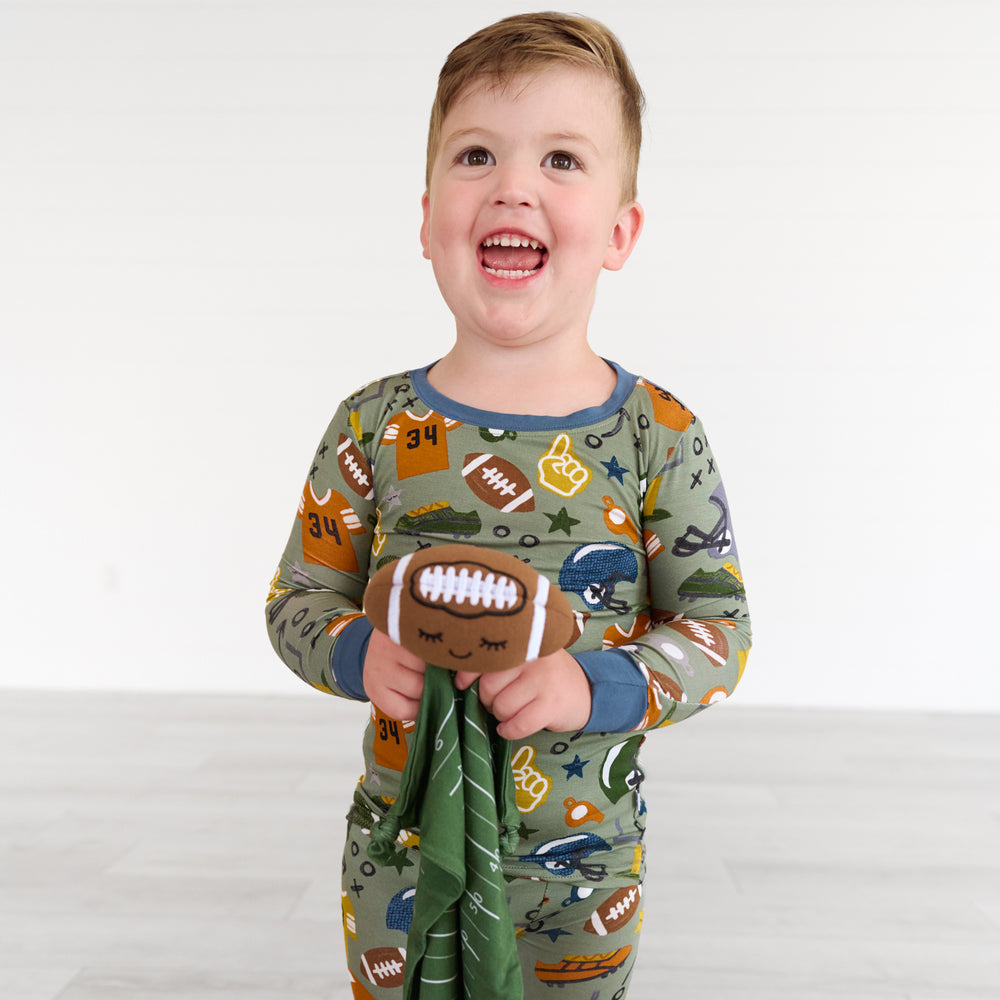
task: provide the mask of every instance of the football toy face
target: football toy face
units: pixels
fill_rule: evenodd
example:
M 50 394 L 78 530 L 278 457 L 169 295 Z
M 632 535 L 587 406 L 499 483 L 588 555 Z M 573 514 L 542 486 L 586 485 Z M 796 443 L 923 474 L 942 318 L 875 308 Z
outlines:
M 380 569 L 372 578 L 365 593 L 365 612 L 374 626 L 423 660 L 449 669 L 488 672 L 505 670 L 553 652 L 569 644 L 575 636 L 574 619 L 567 598 L 534 569 L 514 557 L 476 546 L 448 545 L 420 550 Z

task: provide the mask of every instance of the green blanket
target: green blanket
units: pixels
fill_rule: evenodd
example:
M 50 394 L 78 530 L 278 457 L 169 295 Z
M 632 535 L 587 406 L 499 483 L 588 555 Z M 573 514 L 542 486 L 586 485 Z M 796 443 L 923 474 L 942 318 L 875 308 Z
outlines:
M 401 780 L 400 794 L 386 817 L 374 827 L 368 852 L 373 861 L 384 865 L 394 853 L 393 845 L 400 829 L 419 829 L 420 870 L 407 946 L 404 987 L 404 1000 L 522 1000 L 523 991 L 514 930 L 507 907 L 500 856 L 515 851 L 519 821 L 508 743 L 496 735 L 496 721 L 479 703 L 477 683 L 462 693 L 454 688 L 451 672 L 428 664 L 419 714 Z

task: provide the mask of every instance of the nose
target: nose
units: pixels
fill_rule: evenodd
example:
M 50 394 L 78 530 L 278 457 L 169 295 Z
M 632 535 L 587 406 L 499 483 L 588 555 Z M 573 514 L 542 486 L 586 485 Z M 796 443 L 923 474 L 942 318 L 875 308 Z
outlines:
M 533 207 L 537 202 L 537 188 L 534 178 L 534 173 L 529 165 L 518 160 L 513 159 L 497 166 L 493 173 L 494 186 L 491 200 L 496 207 Z

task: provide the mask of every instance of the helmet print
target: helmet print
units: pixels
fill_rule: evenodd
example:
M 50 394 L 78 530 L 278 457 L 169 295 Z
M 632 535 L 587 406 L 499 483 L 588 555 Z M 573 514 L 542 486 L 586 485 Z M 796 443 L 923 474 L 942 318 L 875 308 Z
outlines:
M 634 551 L 618 543 L 595 543 L 579 546 L 564 561 L 559 574 L 559 586 L 564 591 L 578 594 L 590 609 L 607 609 L 621 615 L 628 613 L 632 609 L 625 601 L 614 597 L 616 585 L 623 580 L 634 584 L 638 576 L 638 564 Z

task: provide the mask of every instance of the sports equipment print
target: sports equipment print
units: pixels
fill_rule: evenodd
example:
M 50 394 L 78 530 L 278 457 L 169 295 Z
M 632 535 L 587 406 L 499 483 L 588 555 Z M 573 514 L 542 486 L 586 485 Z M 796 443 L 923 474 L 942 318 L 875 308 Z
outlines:
M 421 658 L 458 669 L 476 656 L 497 656 L 497 669 L 511 669 L 564 646 L 591 683 L 592 717 L 578 733 L 539 732 L 510 746 L 510 776 L 520 824 L 517 848 L 500 856 L 525 984 L 568 1000 L 611 1000 L 627 986 L 641 929 L 646 811 L 640 748 L 648 733 L 680 723 L 733 694 L 746 665 L 752 634 L 729 497 L 702 421 L 669 391 L 614 364 L 616 387 L 606 404 L 560 418 L 502 414 L 455 403 L 432 388 L 425 368 L 387 376 L 362 387 L 339 406 L 310 464 L 291 533 L 267 593 L 266 621 L 274 650 L 295 674 L 320 691 L 361 701 L 364 654 L 372 628 L 409 643 Z M 344 922 L 356 997 L 400 997 L 421 858 L 420 829 L 401 829 L 381 868 L 367 858 L 366 838 L 390 812 L 417 739 L 412 720 L 392 719 L 373 707 L 360 716 L 363 761 L 344 858 Z M 494 636 L 490 627 L 506 616 L 522 616 L 513 636 Z M 541 600 L 530 575 L 545 581 Z M 490 555 L 469 559 L 469 545 Z

